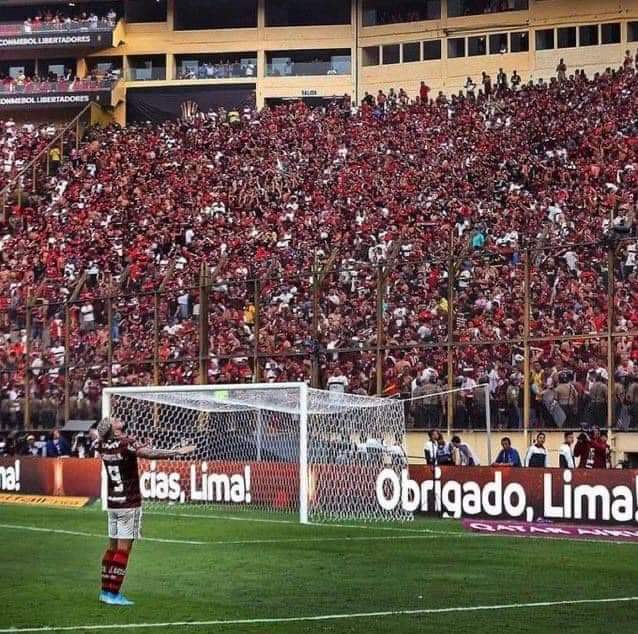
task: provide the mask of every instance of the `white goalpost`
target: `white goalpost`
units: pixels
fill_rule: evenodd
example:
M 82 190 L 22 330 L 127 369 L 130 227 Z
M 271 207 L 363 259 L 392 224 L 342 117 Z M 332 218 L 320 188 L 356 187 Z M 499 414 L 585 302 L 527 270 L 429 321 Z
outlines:
M 295 513 L 301 523 L 352 520 L 374 521 L 411 519 L 402 509 L 386 511 L 377 502 L 376 485 L 380 471 L 391 468 L 398 472 L 407 467 L 404 405 L 400 401 L 311 389 L 304 383 L 252 384 L 109 388 L 103 391 L 103 416 L 120 419 L 126 424 L 128 434 L 157 448 L 170 449 L 180 445 L 195 445 L 193 454 L 183 458 L 167 460 L 140 460 L 140 484 L 146 507 L 158 505 L 205 513 L 220 510 Z

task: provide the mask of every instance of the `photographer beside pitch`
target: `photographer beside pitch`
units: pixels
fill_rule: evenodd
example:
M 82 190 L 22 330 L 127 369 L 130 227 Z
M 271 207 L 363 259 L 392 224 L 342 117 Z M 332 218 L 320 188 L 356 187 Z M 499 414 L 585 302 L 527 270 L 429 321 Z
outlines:
M 137 458 L 155 459 L 172 458 L 191 454 L 195 448 L 191 446 L 170 450 L 157 449 L 142 444 L 126 433 L 126 425 L 121 420 L 104 418 L 97 426 L 98 437 L 97 452 L 102 459 L 107 477 L 107 504 L 109 543 L 102 560 L 102 589 L 98 599 L 105 604 L 125 606 L 134 604 L 119 592 L 126 573 L 128 561 L 134 540 L 140 537 L 142 514 L 138 467 Z

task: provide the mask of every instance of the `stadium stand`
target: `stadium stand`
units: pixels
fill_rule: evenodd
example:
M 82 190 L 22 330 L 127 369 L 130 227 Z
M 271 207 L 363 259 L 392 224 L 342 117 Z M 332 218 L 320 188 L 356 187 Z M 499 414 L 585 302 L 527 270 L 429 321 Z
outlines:
M 117 20 L 117 13 L 112 9 L 102 15 L 98 15 L 94 12 L 80 11 L 71 11 L 47 9 L 25 19 L 22 23 L 12 24 L 0 24 L 0 36 L 28 35 L 34 33 L 56 33 L 74 30 L 112 30 Z
M 2 168 L 0 172 L 0 190 L 4 188 L 20 171 L 28 161 L 43 149 L 55 132 L 55 126 L 50 125 L 38 126 L 31 124 L 18 124 L 12 119 L 0 120 L 0 161 Z
M 531 349 L 532 422 L 538 426 L 554 424 L 544 399 L 566 380 L 576 389 L 564 404 L 573 423 L 592 418 L 606 403 L 590 397 L 597 379 L 607 385 L 608 345 L 612 344 L 617 418 L 628 427 L 638 425 L 637 363 L 638 277 L 636 270 L 637 120 L 638 76 L 630 63 L 588 79 L 583 72 L 513 89 L 502 82 L 475 97 L 441 95 L 426 103 L 391 90 L 352 108 L 347 98 L 313 111 L 300 102 L 264 110 L 211 111 L 178 122 L 89 129 L 81 146 L 48 180 L 43 195 L 33 195 L 11 209 L 0 238 L 0 329 L 6 345 L 0 349 L 1 423 L 9 428 L 22 425 L 26 382 L 32 392 L 30 418 L 37 425 L 50 426 L 70 418 L 97 418 L 105 384 L 195 383 L 205 375 L 210 382 L 251 381 L 254 376 L 279 381 L 309 378 L 324 385 L 343 371 L 349 392 L 409 396 L 426 381 L 468 388 L 455 404 L 455 427 L 481 426 L 480 404 L 474 404 L 473 385 L 489 381 L 499 428 L 521 427 L 524 347 Z M 40 144 L 34 129 L 19 142 L 20 156 Z M 528 274 L 531 313 L 526 326 L 524 292 Z M 207 342 L 201 347 L 202 315 L 207 314 Z M 614 260 L 609 270 L 609 244 L 618 234 Z M 3 145 L 15 132 L 4 128 Z M 612 283 L 614 308 L 607 305 Z

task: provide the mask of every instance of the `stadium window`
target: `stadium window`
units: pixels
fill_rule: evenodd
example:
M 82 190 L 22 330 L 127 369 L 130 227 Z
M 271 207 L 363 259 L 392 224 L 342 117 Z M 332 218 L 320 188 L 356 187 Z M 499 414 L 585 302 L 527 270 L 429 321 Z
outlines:
M 257 55 L 254 51 L 249 53 L 190 54 L 175 56 L 175 67 L 176 79 L 220 79 L 241 77 L 255 80 L 257 64 Z
M 448 17 L 458 17 L 510 11 L 517 10 L 528 10 L 528 0 L 509 0 L 503 2 L 492 0 L 448 0 Z
M 257 28 L 257 0 L 217 0 L 213 3 L 201 2 L 201 0 L 179 0 L 175 5 L 175 30 L 194 30 L 236 28 Z
M 364 27 L 396 23 L 402 23 L 440 19 L 441 15 L 441 0 L 364 0 L 363 4 L 362 23 Z
M 638 41 L 638 22 L 632 21 L 627 23 L 627 37 L 628 41 L 633 42 Z
M 347 75 L 351 73 L 351 49 L 314 49 L 308 50 L 266 51 L 266 76 L 309 76 L 332 75 Z
M 441 40 L 429 40 L 423 42 L 423 61 L 436 60 L 440 60 L 442 55 L 441 52 Z
M 31 76 L 35 74 L 35 60 L 31 60 L 29 61 L 0 61 L 0 75 L 10 77 L 15 79 L 21 75 Z
M 400 63 L 400 47 L 397 43 L 396 45 L 386 45 L 382 46 L 382 63 L 385 65 L 392 64 L 396 64 Z
M 599 44 L 598 25 L 585 25 L 580 27 L 579 28 L 579 46 L 595 46 Z
M 132 23 L 166 22 L 167 17 L 167 0 L 157 0 L 155 3 L 148 0 L 128 0 L 125 4 L 125 16 L 127 22 Z
M 76 74 L 76 61 L 72 58 L 67 58 L 63 59 L 52 59 L 40 60 L 38 70 L 41 75 L 51 80 L 60 79 L 70 72 L 74 77 Z
M 487 54 L 487 40 L 486 36 L 474 36 L 472 37 L 468 37 L 468 56 L 481 56 Z
M 529 52 L 529 34 L 526 30 L 521 32 L 513 32 L 510 34 L 511 48 L 511 53 L 525 52 Z
M 87 69 L 90 74 L 94 74 L 100 77 L 106 76 L 108 75 L 121 76 L 123 65 L 123 56 L 110 56 L 108 57 L 86 57 Z
M 492 34 L 489 38 L 490 54 L 503 54 L 508 52 L 508 37 L 506 33 L 502 33 L 498 34 Z
M 380 51 L 379 46 L 371 46 L 362 48 L 362 66 L 367 67 L 374 66 L 378 66 L 380 63 Z
M 418 62 L 421 58 L 420 42 L 412 42 L 410 43 L 403 43 L 403 55 L 402 59 L 403 63 Z
M 558 28 L 557 33 L 557 48 L 572 48 L 577 46 L 576 27 L 565 27 L 563 28 Z
M 129 67 L 128 76 L 129 81 L 166 80 L 166 55 L 139 55 L 137 56 L 128 56 Z
M 465 56 L 465 38 L 449 38 L 448 41 L 448 58 L 460 58 Z
M 621 34 L 620 23 L 609 23 L 601 25 L 601 44 L 616 44 L 620 43 L 621 39 Z
M 536 50 L 549 50 L 555 48 L 554 37 L 554 29 L 544 29 L 535 31 L 536 43 Z
M 273 27 L 351 24 L 351 0 L 306 0 L 302 2 L 295 0 L 266 0 L 265 7 L 265 20 L 266 26 Z M 200 4 L 202 0 L 197 0 Z

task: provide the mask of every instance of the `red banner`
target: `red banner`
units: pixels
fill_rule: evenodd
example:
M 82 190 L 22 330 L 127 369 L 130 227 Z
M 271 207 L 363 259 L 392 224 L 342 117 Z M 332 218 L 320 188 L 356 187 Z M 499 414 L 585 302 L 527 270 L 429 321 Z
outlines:
M 100 479 L 101 468 L 99 460 L 91 459 L 57 458 L 17 457 L 1 457 L 0 462 L 0 491 L 10 493 L 34 494 L 39 495 L 86 497 L 96 497 L 100 495 Z
M 508 519 L 531 522 L 540 519 L 553 521 L 626 524 L 638 522 L 638 470 L 610 470 L 578 469 L 572 470 L 504 467 L 441 467 L 434 470 L 427 466 L 412 466 L 409 470 L 409 480 L 405 477 L 400 479 L 401 496 L 409 500 L 407 504 L 414 504 L 414 498 L 403 492 L 408 489 L 414 494 L 418 487 L 419 506 L 414 510 L 451 517 Z
M 251 463 L 218 461 L 204 462 L 184 462 L 139 460 L 140 486 L 143 498 L 147 500 L 173 502 L 255 504 L 284 509 L 298 508 L 298 495 L 299 469 L 296 463 Z M 101 492 L 101 460 L 95 459 L 18 457 L 13 458 L 3 457 L 0 461 L 0 492 L 60 496 L 99 497 Z
M 406 511 L 458 518 L 504 519 L 529 522 L 541 519 L 557 522 L 585 522 L 591 524 L 635 524 L 638 520 L 638 470 L 573 470 L 500 467 L 444 467 L 412 466 L 408 470 L 378 469 L 376 475 L 370 467 L 358 468 L 356 476 L 335 472 L 335 466 L 317 465 L 311 475 L 311 497 L 318 505 L 328 492 L 347 498 L 355 487 L 361 495 L 361 481 L 370 481 L 369 495 L 386 511 L 400 506 Z M 196 462 L 140 461 L 140 485 L 144 499 L 170 502 L 256 504 L 284 509 L 298 508 L 299 465 L 290 463 Z M 99 459 L 3 457 L 0 461 L 0 491 L 5 493 L 89 497 L 100 496 L 101 467 Z M 337 482 L 342 482 L 344 486 L 334 488 Z
M 144 499 L 182 503 L 212 503 L 255 504 L 281 509 L 298 508 L 298 496 L 299 469 L 297 464 L 290 463 L 210 461 L 181 462 L 140 460 L 140 488 Z

